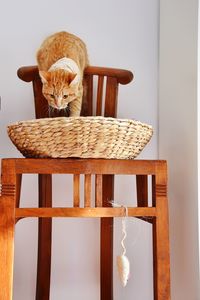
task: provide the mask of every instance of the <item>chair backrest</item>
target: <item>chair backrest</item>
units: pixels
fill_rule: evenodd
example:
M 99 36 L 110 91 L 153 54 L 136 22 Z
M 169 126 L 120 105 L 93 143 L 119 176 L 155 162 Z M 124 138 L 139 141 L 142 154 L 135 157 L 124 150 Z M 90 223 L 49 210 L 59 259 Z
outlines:
M 127 84 L 132 81 L 133 77 L 132 72 L 126 70 L 118 69 L 89 66 L 85 69 L 83 83 L 84 91 L 82 108 L 81 115 L 84 116 L 95 116 L 116 117 L 117 113 L 117 109 L 118 87 L 119 84 Z M 48 104 L 42 93 L 42 85 L 37 66 L 28 66 L 26 67 L 21 67 L 17 73 L 19 78 L 27 82 L 32 82 L 33 86 L 34 97 L 35 105 L 35 112 L 36 118 L 57 117 L 66 115 L 66 112 L 63 110 L 59 111 L 55 110 L 49 113 Z

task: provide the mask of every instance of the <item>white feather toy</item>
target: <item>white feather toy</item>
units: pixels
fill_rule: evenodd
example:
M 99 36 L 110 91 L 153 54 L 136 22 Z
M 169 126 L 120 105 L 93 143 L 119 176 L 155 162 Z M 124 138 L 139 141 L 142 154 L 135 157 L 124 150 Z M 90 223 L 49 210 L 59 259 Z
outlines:
M 129 278 L 130 272 L 130 263 L 128 257 L 124 254 L 126 254 L 126 246 L 125 248 L 124 242 L 127 236 L 126 227 L 126 218 L 128 215 L 128 209 L 127 207 L 123 207 L 125 208 L 125 216 L 122 220 L 122 230 L 123 236 L 121 241 L 121 245 L 123 250 L 122 255 L 118 256 L 117 257 L 117 266 L 119 277 L 123 287 L 125 287 L 127 284 Z M 119 206 L 117 207 L 121 206 L 113 202 L 112 203 L 113 206 Z
M 129 278 L 130 270 L 130 263 L 127 257 L 128 256 L 122 255 L 121 256 L 117 256 L 117 263 L 118 271 L 121 283 L 124 288 L 127 284 Z

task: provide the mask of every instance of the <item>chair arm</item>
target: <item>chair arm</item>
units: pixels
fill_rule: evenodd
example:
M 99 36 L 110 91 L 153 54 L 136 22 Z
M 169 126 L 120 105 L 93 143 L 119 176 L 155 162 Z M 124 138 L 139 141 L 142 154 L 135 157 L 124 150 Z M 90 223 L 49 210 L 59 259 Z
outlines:
M 36 76 L 38 76 L 38 67 L 36 66 L 23 66 L 18 69 L 17 74 L 20 79 L 24 81 L 29 82 L 33 81 Z
M 120 84 L 127 84 L 131 82 L 133 78 L 133 74 L 131 71 L 120 69 L 111 68 L 103 67 L 89 66 L 84 70 L 85 75 L 95 75 L 104 76 L 115 77 Z M 28 82 L 33 81 L 38 75 L 38 67 L 36 66 L 23 66 L 25 67 L 20 67 L 17 72 L 18 77 L 22 80 Z

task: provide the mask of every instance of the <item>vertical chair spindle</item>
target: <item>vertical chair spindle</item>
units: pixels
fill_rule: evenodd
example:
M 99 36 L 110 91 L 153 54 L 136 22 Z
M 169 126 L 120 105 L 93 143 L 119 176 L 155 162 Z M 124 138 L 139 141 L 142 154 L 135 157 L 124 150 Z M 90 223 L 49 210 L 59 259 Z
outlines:
M 105 109 L 104 116 L 107 117 L 116 117 L 117 111 L 117 105 L 118 87 L 118 83 L 116 78 L 112 77 L 108 77 L 107 79 L 106 88 L 105 105 Z
M 84 78 L 84 88 L 85 90 L 83 91 L 84 93 L 82 108 L 81 115 L 88 116 L 92 116 L 93 114 L 93 76 L 87 75 L 85 75 Z M 88 88 L 85 88 L 86 86 Z
M 91 174 L 85 174 L 84 192 L 84 207 L 91 207 Z
M 102 175 L 97 174 L 95 177 L 95 206 L 98 207 L 102 207 L 102 195 L 103 197 L 102 192 Z
M 74 178 L 73 193 L 74 205 L 72 206 L 76 207 L 79 207 L 80 205 L 80 176 L 79 174 L 75 174 L 73 178 Z
M 20 204 L 21 189 L 22 177 L 22 175 L 21 174 L 17 174 L 16 177 L 17 184 L 16 187 L 17 185 L 16 196 L 16 207 L 18 208 Z
M 136 175 L 136 179 L 137 193 L 137 201 L 138 207 L 148 207 L 148 179 L 147 175 Z
M 104 76 L 99 76 L 98 79 L 97 95 L 96 110 L 96 116 L 101 116 L 102 114 L 102 106 L 103 90 Z

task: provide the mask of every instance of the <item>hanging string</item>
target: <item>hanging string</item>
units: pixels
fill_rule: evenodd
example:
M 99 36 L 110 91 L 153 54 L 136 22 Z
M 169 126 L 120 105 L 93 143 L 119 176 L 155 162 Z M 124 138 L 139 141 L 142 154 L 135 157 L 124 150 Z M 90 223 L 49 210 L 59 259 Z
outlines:
M 127 206 L 124 207 L 125 211 L 125 215 L 122 220 L 122 230 L 123 236 L 121 242 L 121 244 L 123 251 L 122 255 L 125 255 L 126 253 L 126 248 L 124 244 L 124 242 L 127 236 L 126 225 L 126 219 L 128 216 L 128 210 Z

